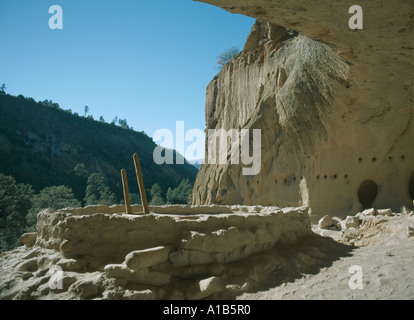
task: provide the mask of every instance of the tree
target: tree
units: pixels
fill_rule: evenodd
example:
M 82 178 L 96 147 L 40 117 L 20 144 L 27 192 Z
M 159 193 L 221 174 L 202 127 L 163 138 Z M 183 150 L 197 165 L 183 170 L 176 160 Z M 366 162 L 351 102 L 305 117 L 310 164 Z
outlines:
M 233 47 L 223 52 L 217 57 L 218 59 L 217 63 L 219 64 L 219 69 L 223 68 L 228 62 L 234 58 L 237 58 L 240 54 L 240 49 L 237 47 Z
M 127 123 L 127 120 L 125 119 L 119 119 L 118 122 L 119 126 L 125 129 L 129 129 L 129 127 Z
M 85 117 L 89 112 L 89 107 L 87 106 L 84 107 L 84 111 Z
M 88 174 L 88 172 L 84 164 L 82 163 L 78 163 L 74 168 L 73 172 L 74 172 L 76 176 L 80 177 L 84 177 L 86 178 Z
M 172 204 L 189 204 L 191 195 L 192 193 L 193 185 L 190 180 L 187 178 L 183 180 L 182 180 L 178 187 L 174 189 L 170 188 L 167 191 L 166 197 L 167 199 L 167 203 Z
M 104 182 L 105 178 L 102 174 L 98 173 L 94 173 L 89 176 L 87 183 L 86 192 L 84 200 L 86 206 L 91 205 L 112 205 L 116 203 L 116 197 L 115 195 Z
M 150 192 L 151 198 L 150 205 L 158 206 L 159 205 L 164 205 L 165 203 L 162 197 L 162 190 L 159 184 L 157 183 L 155 183 L 152 187 Z
M 5 94 L 6 85 L 5 84 L 2 84 L 1 88 L 0 86 L 0 94 Z
M 29 210 L 31 207 L 31 197 L 33 196 L 34 192 L 31 186 L 27 184 L 17 184 L 13 177 L 0 174 L 0 252 L 6 251 L 10 250 L 19 245 L 20 241 L 19 242 L 20 237 L 25 231 L 26 223 L 25 219 Z
M 105 122 L 104 118 L 102 117 L 104 116 L 100 116 L 99 121 L 100 122 Z
M 174 192 L 174 189 L 173 189 L 170 187 L 169 186 L 166 194 L 167 204 L 173 204 L 173 200 L 174 194 L 173 196 Z
M 27 231 L 34 231 L 37 221 L 37 215 L 41 210 L 49 208 L 55 210 L 71 207 L 80 207 L 81 205 L 80 201 L 76 199 L 73 192 L 71 188 L 61 185 L 63 186 L 57 186 L 47 187 L 40 191 L 40 193 L 34 195 L 32 199 L 32 206 L 26 219 L 27 223 Z
M 130 196 L 130 200 L 131 204 L 139 204 L 143 203 L 141 201 L 140 195 L 135 193 L 131 193 Z M 124 199 L 122 203 L 124 204 Z
M 78 163 L 74 168 L 73 170 L 74 176 L 72 179 L 72 183 L 71 184 L 76 198 L 78 199 L 82 199 L 85 195 L 85 191 L 87 184 L 88 175 L 88 171 L 83 163 Z

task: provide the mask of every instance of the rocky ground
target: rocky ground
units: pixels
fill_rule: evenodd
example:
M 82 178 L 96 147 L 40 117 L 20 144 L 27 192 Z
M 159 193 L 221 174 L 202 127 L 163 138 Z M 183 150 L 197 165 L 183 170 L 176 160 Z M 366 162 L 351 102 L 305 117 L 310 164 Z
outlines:
M 170 271 L 171 283 L 168 287 L 153 283 L 149 285 L 138 284 L 117 274 L 113 275 L 107 270 L 88 271 L 82 260 L 66 259 L 58 251 L 35 247 L 20 247 L 10 252 L 0 254 L 0 300 L 17 299 L 59 299 L 63 300 L 76 299 L 121 300 L 218 299 L 236 299 L 263 300 L 286 299 L 290 300 L 303 299 L 382 299 L 414 299 L 414 275 L 413 271 L 414 257 L 414 213 L 404 209 L 402 213 L 394 213 L 389 210 L 379 211 L 371 209 L 363 212 L 354 217 L 344 219 L 323 217 L 318 224 L 312 226 L 314 234 L 302 237 L 294 244 L 280 245 L 253 255 L 240 261 L 225 264 L 215 263 L 205 266 L 195 266 L 181 270 L 174 270 L 163 264 L 147 269 L 153 273 Z
M 241 294 L 238 299 L 270 300 L 327 299 L 352 300 L 409 300 L 414 299 L 414 214 L 403 209 L 403 213 L 396 214 L 386 210 L 378 212 L 374 210 L 368 210 L 358 214 L 358 217 L 341 220 L 336 218 L 332 219 L 323 218 L 318 225 L 313 225 L 313 231 L 325 237 L 332 238 L 338 243 L 344 243 L 351 251 L 344 251 L 338 259 L 333 260 L 330 265 L 322 267 L 316 272 L 305 272 L 299 277 L 291 281 L 285 282 L 276 287 L 260 289 L 256 292 Z M 362 285 L 355 288 L 358 281 L 355 277 L 357 273 L 352 266 L 360 267 Z

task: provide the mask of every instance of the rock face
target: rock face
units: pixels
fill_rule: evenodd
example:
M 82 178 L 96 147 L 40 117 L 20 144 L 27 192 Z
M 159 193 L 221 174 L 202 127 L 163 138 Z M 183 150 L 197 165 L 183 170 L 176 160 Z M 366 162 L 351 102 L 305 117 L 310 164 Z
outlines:
M 234 13 L 240 13 L 269 22 L 257 22 L 251 32 L 241 55 L 227 64 L 208 86 L 206 102 L 206 129 L 261 129 L 261 172 L 254 176 L 243 176 L 240 171 L 245 165 L 222 165 L 206 164 L 201 167 L 193 192 L 193 204 L 227 204 L 297 206 L 308 206 L 314 222 L 325 215 L 345 217 L 370 208 L 399 210 L 402 205 L 412 208 L 414 193 L 413 113 L 414 109 L 414 4 L 400 0 L 391 3 L 384 0 L 363 4 L 364 16 L 364 30 L 349 30 L 349 4 L 322 0 L 306 4 L 298 0 L 288 1 L 206 0 L 202 2 L 213 4 Z M 226 152 L 231 153 L 230 144 Z

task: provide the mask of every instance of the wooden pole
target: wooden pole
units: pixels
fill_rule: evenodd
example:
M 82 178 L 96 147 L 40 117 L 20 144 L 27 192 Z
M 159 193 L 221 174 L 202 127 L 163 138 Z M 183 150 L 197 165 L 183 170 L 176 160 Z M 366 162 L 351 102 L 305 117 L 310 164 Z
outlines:
M 128 185 L 127 179 L 126 172 L 123 168 L 121 171 L 121 172 L 123 187 L 124 196 L 126 211 L 127 214 L 131 214 L 132 212 L 130 200 L 129 190 Z
M 150 213 L 148 205 L 148 203 L 145 190 L 143 178 L 138 156 L 136 152 L 133 156 L 136 173 L 139 188 L 142 204 L 144 214 L 148 214 Z

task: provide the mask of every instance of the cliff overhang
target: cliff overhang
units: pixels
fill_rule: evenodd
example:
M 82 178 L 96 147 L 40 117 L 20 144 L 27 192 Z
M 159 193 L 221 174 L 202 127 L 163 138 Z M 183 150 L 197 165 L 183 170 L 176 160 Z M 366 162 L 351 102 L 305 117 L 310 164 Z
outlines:
M 233 13 L 243 14 L 260 20 L 254 26 L 240 57 L 229 62 L 207 87 L 206 110 L 206 129 L 228 129 L 237 128 L 262 130 L 262 166 L 259 175 L 248 177 L 241 174 L 241 166 L 205 164 L 200 170 L 193 193 L 193 204 L 228 204 L 294 206 L 308 206 L 314 221 L 325 214 L 343 216 L 356 213 L 368 207 L 400 209 L 401 205 L 412 207 L 413 194 L 414 154 L 412 144 L 414 133 L 412 117 L 414 110 L 414 40 L 412 36 L 414 29 L 414 5 L 400 0 L 392 3 L 386 1 L 368 2 L 362 4 L 364 23 L 363 30 L 350 30 L 349 25 L 349 3 L 320 0 L 305 5 L 302 1 L 263 1 L 208 0 L 202 1 L 222 8 Z

